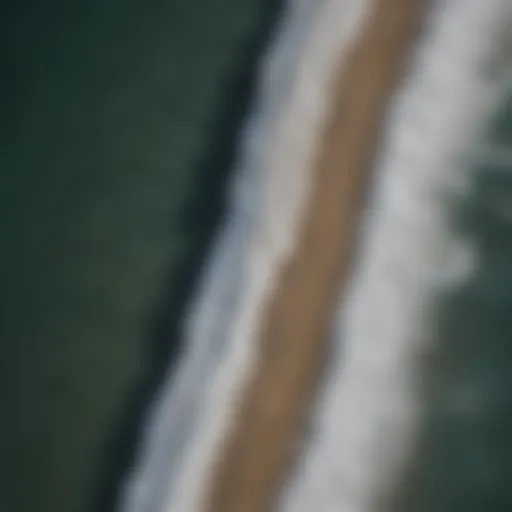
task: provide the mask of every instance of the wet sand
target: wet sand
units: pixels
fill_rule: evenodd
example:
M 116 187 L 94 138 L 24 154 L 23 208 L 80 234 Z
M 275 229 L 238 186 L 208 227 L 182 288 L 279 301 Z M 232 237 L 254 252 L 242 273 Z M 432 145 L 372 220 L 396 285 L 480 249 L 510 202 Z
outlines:
M 259 339 L 260 354 L 252 376 L 242 393 L 241 406 L 234 425 L 220 448 L 206 500 L 206 509 L 210 512 L 257 512 L 269 510 L 285 477 L 299 439 L 301 423 L 316 386 L 325 357 L 332 310 L 340 293 L 340 284 L 348 275 L 361 209 L 363 196 L 384 110 L 405 62 L 407 51 L 420 21 L 424 2 L 420 0 L 376 0 L 373 17 L 360 36 L 336 86 L 338 91 L 313 172 L 313 186 L 308 209 L 293 259 L 285 266 L 274 294 L 268 304 Z

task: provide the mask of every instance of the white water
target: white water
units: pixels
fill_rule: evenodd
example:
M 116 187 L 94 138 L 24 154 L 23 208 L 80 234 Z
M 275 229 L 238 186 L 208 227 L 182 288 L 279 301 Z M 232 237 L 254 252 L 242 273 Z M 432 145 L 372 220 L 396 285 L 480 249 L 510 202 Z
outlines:
M 230 426 L 244 382 L 249 378 L 254 359 L 256 335 L 262 312 L 262 306 L 268 298 L 280 267 L 293 250 L 295 239 L 307 198 L 310 171 L 330 102 L 331 84 L 337 70 L 333 64 L 339 64 L 350 41 L 356 37 L 359 29 L 366 18 L 366 4 L 356 0 L 327 0 L 321 7 L 311 33 L 305 32 L 303 52 L 288 86 L 288 94 L 285 104 L 270 133 L 265 156 L 263 190 L 258 208 L 255 236 L 251 241 L 244 270 L 247 280 L 239 311 L 232 324 L 225 358 L 221 361 L 205 397 L 204 408 L 198 420 L 199 428 L 191 443 L 190 450 L 183 462 L 180 475 L 171 489 L 165 510 L 175 512 L 188 512 L 204 510 L 203 499 L 220 445 Z M 307 4 L 297 5 L 296 19 L 314 14 L 303 9 Z M 290 17 L 291 30 L 295 21 Z
M 507 0 L 447 0 L 435 2 L 426 31 L 414 54 L 408 75 L 396 93 L 387 121 L 374 171 L 376 176 L 357 264 L 348 296 L 341 300 L 335 329 L 334 360 L 312 422 L 311 440 L 306 449 L 303 461 L 282 497 L 282 510 L 292 512 L 322 511 L 363 512 L 378 510 L 397 484 L 412 452 L 426 406 L 421 392 L 429 383 L 425 363 L 438 347 L 435 307 L 447 291 L 472 278 L 478 266 L 478 251 L 474 240 L 462 236 L 453 223 L 458 201 L 470 200 L 474 178 L 468 161 L 475 145 L 481 144 L 485 130 L 500 97 L 501 77 L 486 72 L 499 56 L 499 44 L 511 6 Z
M 236 317 L 240 315 L 241 301 L 247 302 L 247 296 L 253 295 L 251 306 L 244 307 L 256 313 L 255 303 L 259 303 L 272 278 L 248 273 L 248 260 L 251 252 L 258 249 L 258 244 L 266 244 L 259 271 L 268 274 L 277 263 L 277 254 L 282 248 L 271 246 L 270 241 L 282 234 L 286 223 L 274 221 L 257 229 L 258 217 L 261 213 L 263 174 L 268 165 L 269 147 L 276 132 L 276 119 L 286 106 L 293 82 L 300 50 L 318 6 L 303 0 L 292 0 L 287 8 L 279 34 L 262 63 L 258 97 L 252 115 L 248 120 L 233 179 L 230 212 L 225 225 L 221 229 L 195 299 L 190 307 L 184 331 L 185 352 L 176 374 L 169 376 L 152 404 L 136 462 L 125 483 L 119 509 L 128 512 L 157 512 L 164 509 L 166 500 L 183 465 L 183 459 L 197 442 L 198 431 L 211 385 L 220 363 L 233 351 L 234 337 L 229 335 Z M 281 233 L 268 234 L 279 227 Z

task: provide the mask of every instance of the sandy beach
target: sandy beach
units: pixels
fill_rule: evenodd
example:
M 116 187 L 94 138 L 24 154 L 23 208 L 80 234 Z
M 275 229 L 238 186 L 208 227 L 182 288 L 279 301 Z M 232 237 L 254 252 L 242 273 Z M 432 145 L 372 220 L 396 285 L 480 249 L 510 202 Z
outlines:
M 273 296 L 266 306 L 266 312 L 259 338 L 259 360 L 241 399 L 242 406 L 235 424 L 218 453 L 218 465 L 215 469 L 207 509 L 212 512 L 255 512 L 269 509 L 291 461 L 305 411 L 313 392 L 326 355 L 326 338 L 333 305 L 339 291 L 340 283 L 348 274 L 361 210 L 361 203 L 383 112 L 402 69 L 409 45 L 419 24 L 423 2 L 395 1 L 376 2 L 374 15 L 354 47 L 347 66 L 335 86 L 338 92 L 315 165 L 313 189 L 296 252 L 284 268 Z

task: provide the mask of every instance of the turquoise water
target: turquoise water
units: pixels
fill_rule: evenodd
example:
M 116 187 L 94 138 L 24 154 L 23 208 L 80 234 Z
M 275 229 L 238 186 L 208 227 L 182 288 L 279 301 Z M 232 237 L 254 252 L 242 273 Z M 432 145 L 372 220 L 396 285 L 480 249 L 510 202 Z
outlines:
M 129 459 L 135 434 L 134 422 L 176 347 L 180 316 L 223 204 L 223 188 L 239 123 L 243 117 L 257 41 L 275 13 L 270 2 L 223 0 L 127 1 L 107 0 L 74 5 L 56 2 L 16 4 L 2 17 L 6 67 L 3 71 L 0 146 L 0 280 L 2 293 L 0 352 L 3 409 L 0 437 L 0 510 L 8 512 L 75 512 L 110 509 L 118 476 Z

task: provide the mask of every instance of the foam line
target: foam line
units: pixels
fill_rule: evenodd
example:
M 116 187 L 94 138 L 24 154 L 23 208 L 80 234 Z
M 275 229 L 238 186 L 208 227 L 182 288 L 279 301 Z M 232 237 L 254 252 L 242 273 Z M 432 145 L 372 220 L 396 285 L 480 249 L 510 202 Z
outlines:
M 189 512 L 204 510 L 203 496 L 205 484 L 210 478 L 216 450 L 232 422 L 237 406 L 238 395 L 249 375 L 256 354 L 255 335 L 262 313 L 262 306 L 270 296 L 276 275 L 283 263 L 292 254 L 309 186 L 309 178 L 315 151 L 328 110 L 331 81 L 334 73 L 338 72 L 340 60 L 349 44 L 357 35 L 366 17 L 366 3 L 355 0 L 327 0 L 319 6 L 320 11 L 299 62 L 296 76 L 288 91 L 288 101 L 285 109 L 278 119 L 266 165 L 256 234 L 249 251 L 246 270 L 248 281 L 237 317 L 232 325 L 230 350 L 220 364 L 214 381 L 205 398 L 205 407 L 198 422 L 200 427 L 194 438 L 190 452 L 182 465 L 182 473 L 171 490 L 166 510 L 176 512 Z
M 446 0 L 433 3 L 425 32 L 412 59 L 408 75 L 397 91 L 385 127 L 375 170 L 376 179 L 368 205 L 360 252 L 348 297 L 340 302 L 338 317 L 335 325 L 333 362 L 326 379 L 325 389 L 313 414 L 310 440 L 305 448 L 303 460 L 282 495 L 280 510 L 292 512 L 320 511 L 365 512 L 385 509 L 386 501 L 396 488 L 416 442 L 425 407 L 422 391 L 430 383 L 423 363 L 437 348 L 435 305 L 446 291 L 471 278 L 478 264 L 478 253 L 472 241 L 463 238 L 453 226 L 453 216 L 458 203 L 471 195 L 472 177 L 468 160 L 473 146 L 481 140 L 496 105 L 499 88 L 498 81 L 484 71 L 496 58 L 498 41 L 511 6 L 506 0 Z
M 248 285 L 246 267 L 250 245 L 255 246 L 256 226 L 261 198 L 263 170 L 267 163 L 268 147 L 275 132 L 275 120 L 287 102 L 303 40 L 315 15 L 318 6 L 303 0 L 291 0 L 286 10 L 280 33 L 262 63 L 259 91 L 252 116 L 248 119 L 231 185 L 231 207 L 225 224 L 221 228 L 201 283 L 189 310 L 184 331 L 184 352 L 176 374 L 169 375 L 151 405 L 135 465 L 127 477 L 120 503 L 119 509 L 128 512 L 155 512 L 161 510 L 183 456 L 197 427 L 197 419 L 203 403 L 203 397 L 210 384 L 218 364 L 229 351 L 235 340 L 228 336 L 237 311 L 237 305 Z

